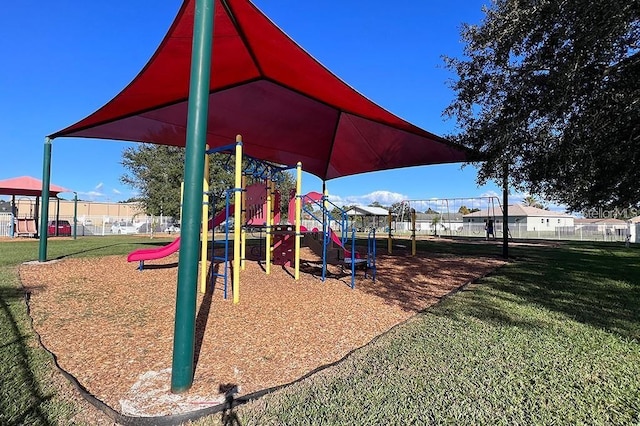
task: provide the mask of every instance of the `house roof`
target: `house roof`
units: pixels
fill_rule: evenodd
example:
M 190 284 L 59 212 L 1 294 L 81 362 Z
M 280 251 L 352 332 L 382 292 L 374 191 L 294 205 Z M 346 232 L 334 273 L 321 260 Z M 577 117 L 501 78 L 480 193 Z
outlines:
M 577 218 L 574 220 L 575 224 L 613 224 L 626 225 L 627 221 L 615 218 Z
M 573 217 L 565 213 L 542 209 L 530 206 L 525 206 L 517 204 L 507 206 L 509 217 L 568 217 Z M 502 206 L 491 206 L 476 212 L 475 212 L 464 215 L 464 218 L 481 218 L 497 216 L 503 216 Z
M 28 176 L 19 177 L 2 180 L 0 182 L 0 195 L 38 196 L 41 196 L 42 188 L 42 181 L 38 179 Z M 52 184 L 49 185 L 50 195 L 55 196 L 62 192 L 71 192 L 71 191 L 60 186 Z
M 388 216 L 389 210 L 381 207 L 365 206 L 354 206 L 345 213 L 349 216 L 356 216 L 360 215 L 367 216 Z
M 304 170 L 325 180 L 366 172 L 404 167 L 468 161 L 471 151 L 403 120 L 365 97 L 333 74 L 290 38 L 248 0 L 215 0 L 211 71 L 209 90 L 207 144 L 213 149 L 234 143 L 236 134 L 242 134 L 245 153 L 250 156 L 284 165 L 294 165 L 301 160 Z M 131 83 L 105 105 L 85 118 L 49 136 L 54 138 L 63 136 L 125 140 L 185 147 L 186 141 L 187 116 L 195 0 L 185 0 L 168 32 L 153 56 Z

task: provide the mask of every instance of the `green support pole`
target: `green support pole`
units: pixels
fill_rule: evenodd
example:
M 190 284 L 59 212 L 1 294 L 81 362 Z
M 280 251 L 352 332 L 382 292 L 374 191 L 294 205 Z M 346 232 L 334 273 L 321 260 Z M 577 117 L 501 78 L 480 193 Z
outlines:
M 15 234 L 15 229 L 17 218 L 17 212 L 15 200 L 15 195 L 12 195 L 11 208 L 11 218 L 10 229 L 9 233 L 11 238 L 14 238 Z
M 50 138 L 46 136 L 44 146 L 42 189 L 42 212 L 40 217 L 39 254 L 39 262 L 45 262 L 47 259 L 47 248 L 48 228 L 47 224 L 49 212 L 49 196 L 50 178 L 51 160 L 52 142 Z
M 59 229 L 60 229 L 58 225 L 59 221 L 60 211 L 60 199 L 59 199 L 56 194 L 56 204 L 55 221 L 56 225 L 55 230 L 55 236 L 58 237 L 59 235 Z
M 186 392 L 191 386 L 193 381 L 196 302 L 202 207 L 205 147 L 206 142 L 212 37 L 213 32 L 214 0 L 196 0 L 195 10 L 187 128 L 187 136 L 185 157 L 184 196 L 181 214 L 181 242 L 179 257 L 172 368 L 171 389 L 173 393 Z
M 77 239 L 77 203 L 78 201 L 77 192 L 74 192 L 74 216 L 73 223 L 74 221 L 73 232 L 73 240 Z M 83 233 L 84 235 L 84 230 Z

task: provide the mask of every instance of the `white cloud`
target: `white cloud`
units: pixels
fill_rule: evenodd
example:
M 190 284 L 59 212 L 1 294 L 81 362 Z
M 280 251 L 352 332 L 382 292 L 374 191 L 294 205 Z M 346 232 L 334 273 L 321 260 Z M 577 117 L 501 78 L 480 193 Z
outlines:
M 104 186 L 103 182 L 100 182 L 100 183 L 96 185 L 94 189 L 96 190 L 94 191 L 101 191 Z
M 335 204 L 341 206 L 354 204 L 357 205 L 368 205 L 377 202 L 384 206 L 390 206 L 395 203 L 407 199 L 406 195 L 394 192 L 383 190 L 379 190 L 363 195 L 350 195 L 346 196 L 332 195 L 329 196 L 330 201 Z
M 121 194 L 121 190 L 120 192 L 119 190 L 114 188 L 113 190 L 112 188 L 112 192 L 115 194 L 119 195 Z
M 501 194 L 500 194 L 495 191 L 491 190 L 490 190 L 481 194 L 480 197 L 496 197 L 500 199 L 501 199 Z
M 83 198 L 87 199 L 91 201 L 95 201 L 96 199 L 105 197 L 105 194 L 99 191 L 94 190 L 92 191 L 82 192 L 78 192 L 78 195 Z

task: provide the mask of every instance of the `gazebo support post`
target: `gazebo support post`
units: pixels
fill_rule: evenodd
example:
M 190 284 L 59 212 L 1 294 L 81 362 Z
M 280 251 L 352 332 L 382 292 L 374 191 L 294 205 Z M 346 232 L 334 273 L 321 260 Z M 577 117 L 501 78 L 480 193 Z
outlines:
M 51 161 L 52 141 L 49 137 L 45 137 L 43 163 L 42 188 L 41 197 L 42 195 L 42 212 L 40 217 L 39 248 L 39 262 L 45 262 L 47 259 L 47 247 L 48 229 L 47 224 L 49 212 L 49 193 L 50 181 Z
M 176 393 L 186 392 L 191 386 L 193 381 L 194 360 L 195 324 L 196 299 L 198 272 L 198 255 L 202 207 L 205 150 L 207 127 L 208 105 L 214 9 L 214 0 L 196 0 L 194 19 L 194 26 L 188 109 L 184 181 L 184 198 L 181 214 L 182 223 L 177 285 L 176 305 L 171 382 L 171 392 Z
M 40 230 L 39 230 L 37 225 L 40 218 L 39 216 L 40 208 L 40 197 L 36 195 L 35 200 L 34 211 L 33 216 L 36 223 L 36 236 L 38 236 Z M 47 220 L 49 219 L 45 219 L 45 223 Z
M 60 210 L 60 200 L 56 194 L 55 200 L 56 198 L 56 207 L 55 218 L 56 224 L 55 229 L 55 235 L 56 237 L 59 236 L 59 225 L 58 227 L 59 222 Z M 48 228 L 47 231 L 48 233 Z
M 76 240 L 77 238 L 77 207 L 78 199 L 77 192 L 74 192 L 74 206 L 73 227 L 73 239 Z M 83 222 L 83 236 L 84 234 L 84 225 L 87 222 Z
M 17 221 L 17 211 L 16 204 L 15 195 L 12 195 L 11 202 L 11 220 L 9 233 L 11 238 L 14 238 L 15 234 L 15 225 Z

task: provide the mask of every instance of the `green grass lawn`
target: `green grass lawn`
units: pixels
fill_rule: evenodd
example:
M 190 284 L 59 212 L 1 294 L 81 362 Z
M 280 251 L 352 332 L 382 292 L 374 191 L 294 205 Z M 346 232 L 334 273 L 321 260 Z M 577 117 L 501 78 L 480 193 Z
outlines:
M 640 248 L 625 249 L 623 245 L 571 243 L 557 247 L 511 247 L 513 262 L 372 342 L 338 365 L 282 390 L 235 409 L 242 425 L 315 424 L 640 424 Z M 16 273 L 18 263 L 37 258 L 37 242 L 1 243 L 0 251 L 0 368 L 3 380 L 0 397 L 0 424 L 66 424 L 77 409 L 52 383 L 54 373 L 48 355 L 38 346 L 30 328 Z M 121 236 L 50 242 L 50 257 L 125 254 L 139 243 L 156 243 Z M 444 242 L 419 241 L 418 250 L 431 253 L 471 254 L 476 253 L 501 254 L 499 246 Z M 220 424 L 220 414 L 195 422 L 199 425 Z
M 17 270 L 20 263 L 38 258 L 38 242 L 33 240 L 0 242 L 0 425 L 38 425 L 69 424 L 79 409 L 65 394 L 69 389 L 60 385 L 62 378 L 55 370 L 51 356 L 39 346 L 36 335 L 32 331 L 23 294 L 21 290 Z M 142 244 L 166 244 L 167 240 L 154 240 L 125 237 L 88 237 L 75 240 L 49 240 L 48 259 L 78 256 L 102 256 L 112 254 L 125 254 Z

